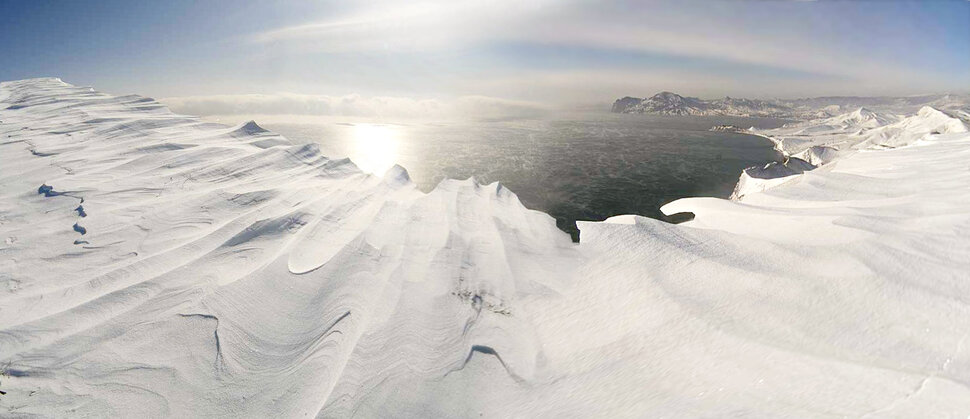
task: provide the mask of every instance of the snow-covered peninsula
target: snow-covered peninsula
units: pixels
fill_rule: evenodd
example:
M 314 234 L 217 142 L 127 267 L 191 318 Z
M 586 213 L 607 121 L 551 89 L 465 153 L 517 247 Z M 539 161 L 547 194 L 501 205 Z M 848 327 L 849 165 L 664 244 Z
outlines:
M 581 243 L 573 244 L 548 215 L 527 209 L 503 185 L 449 179 L 427 194 L 416 189 L 403 168 L 395 166 L 382 177 L 364 174 L 350 160 L 329 160 L 314 144 L 296 144 L 251 122 L 229 127 L 173 113 L 149 97 L 108 95 L 48 78 L 0 83 L 0 391 L 0 417 L 478 417 L 967 417 L 970 413 L 970 145 L 966 114 L 927 107 L 901 118 L 863 111 L 756 133 L 771 139 L 789 158 L 789 164 L 743 174 L 736 199 L 687 198 L 663 206 L 665 213 L 694 212 L 694 220 L 676 225 L 632 215 L 581 224 Z

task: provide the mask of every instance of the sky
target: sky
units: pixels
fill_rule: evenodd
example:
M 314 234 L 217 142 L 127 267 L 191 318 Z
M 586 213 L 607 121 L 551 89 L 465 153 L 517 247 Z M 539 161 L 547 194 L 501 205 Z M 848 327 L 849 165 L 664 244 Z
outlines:
M 440 2 L 404 1 L 63 1 L 57 2 L 0 0 L 0 81 L 50 76 L 116 94 L 134 93 L 160 98 L 180 112 L 196 114 L 242 113 L 384 115 L 489 114 L 542 112 L 550 109 L 599 107 L 623 96 L 648 96 L 663 90 L 699 97 L 787 98 L 832 95 L 905 95 L 948 92 L 965 94 L 970 88 L 970 1 L 691 1 L 461 0 Z

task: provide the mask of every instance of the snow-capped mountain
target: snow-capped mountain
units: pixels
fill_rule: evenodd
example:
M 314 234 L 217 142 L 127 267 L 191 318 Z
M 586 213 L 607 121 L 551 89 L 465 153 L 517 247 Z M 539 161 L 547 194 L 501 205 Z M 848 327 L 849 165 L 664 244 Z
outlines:
M 612 112 L 621 113 L 641 113 L 665 115 L 700 115 L 705 113 L 707 109 L 706 103 L 696 98 L 684 97 L 674 93 L 665 91 L 645 99 L 626 97 L 615 102 L 613 106 Z
M 670 92 L 665 91 L 645 99 L 630 97 L 625 97 L 614 102 L 611 112 L 618 113 L 632 113 L 661 115 L 730 116 L 768 116 L 783 117 L 792 115 L 795 111 L 789 107 L 762 100 L 742 99 L 728 97 L 708 101 L 693 97 L 686 97 Z

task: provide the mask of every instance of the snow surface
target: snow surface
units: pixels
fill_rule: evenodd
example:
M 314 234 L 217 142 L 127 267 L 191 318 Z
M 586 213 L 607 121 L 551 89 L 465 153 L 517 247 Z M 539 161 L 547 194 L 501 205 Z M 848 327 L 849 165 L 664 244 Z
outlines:
M 694 212 L 694 220 L 679 226 L 633 215 L 580 224 L 582 242 L 575 246 L 548 215 L 526 208 L 502 185 L 446 179 L 428 195 L 418 191 L 400 166 L 380 177 L 364 174 L 348 160 L 327 160 L 314 145 L 295 144 L 252 123 L 228 127 L 174 114 L 149 98 L 106 95 L 49 78 L 0 83 L 0 391 L 0 416 L 108 417 L 374 417 L 632 417 L 968 417 L 970 407 L 970 136 L 962 122 L 932 110 L 852 136 L 832 161 L 734 201 L 709 198 L 680 199 L 662 208 L 667 213 Z M 828 136 L 803 145 L 832 145 Z

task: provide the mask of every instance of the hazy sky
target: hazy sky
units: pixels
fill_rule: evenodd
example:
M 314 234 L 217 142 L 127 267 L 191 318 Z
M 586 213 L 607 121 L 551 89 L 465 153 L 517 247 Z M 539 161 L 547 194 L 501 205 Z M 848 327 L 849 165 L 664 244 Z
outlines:
M 192 113 L 248 112 L 255 113 L 425 113 L 461 109 L 473 111 L 607 103 L 624 95 L 645 96 L 665 89 L 692 96 L 788 97 L 828 95 L 893 95 L 968 91 L 970 77 L 970 0 L 909 2 L 643 1 L 618 2 L 497 0 L 429 2 L 279 1 L 0 1 L 0 80 L 53 76 L 113 93 L 136 93 L 163 98 Z

